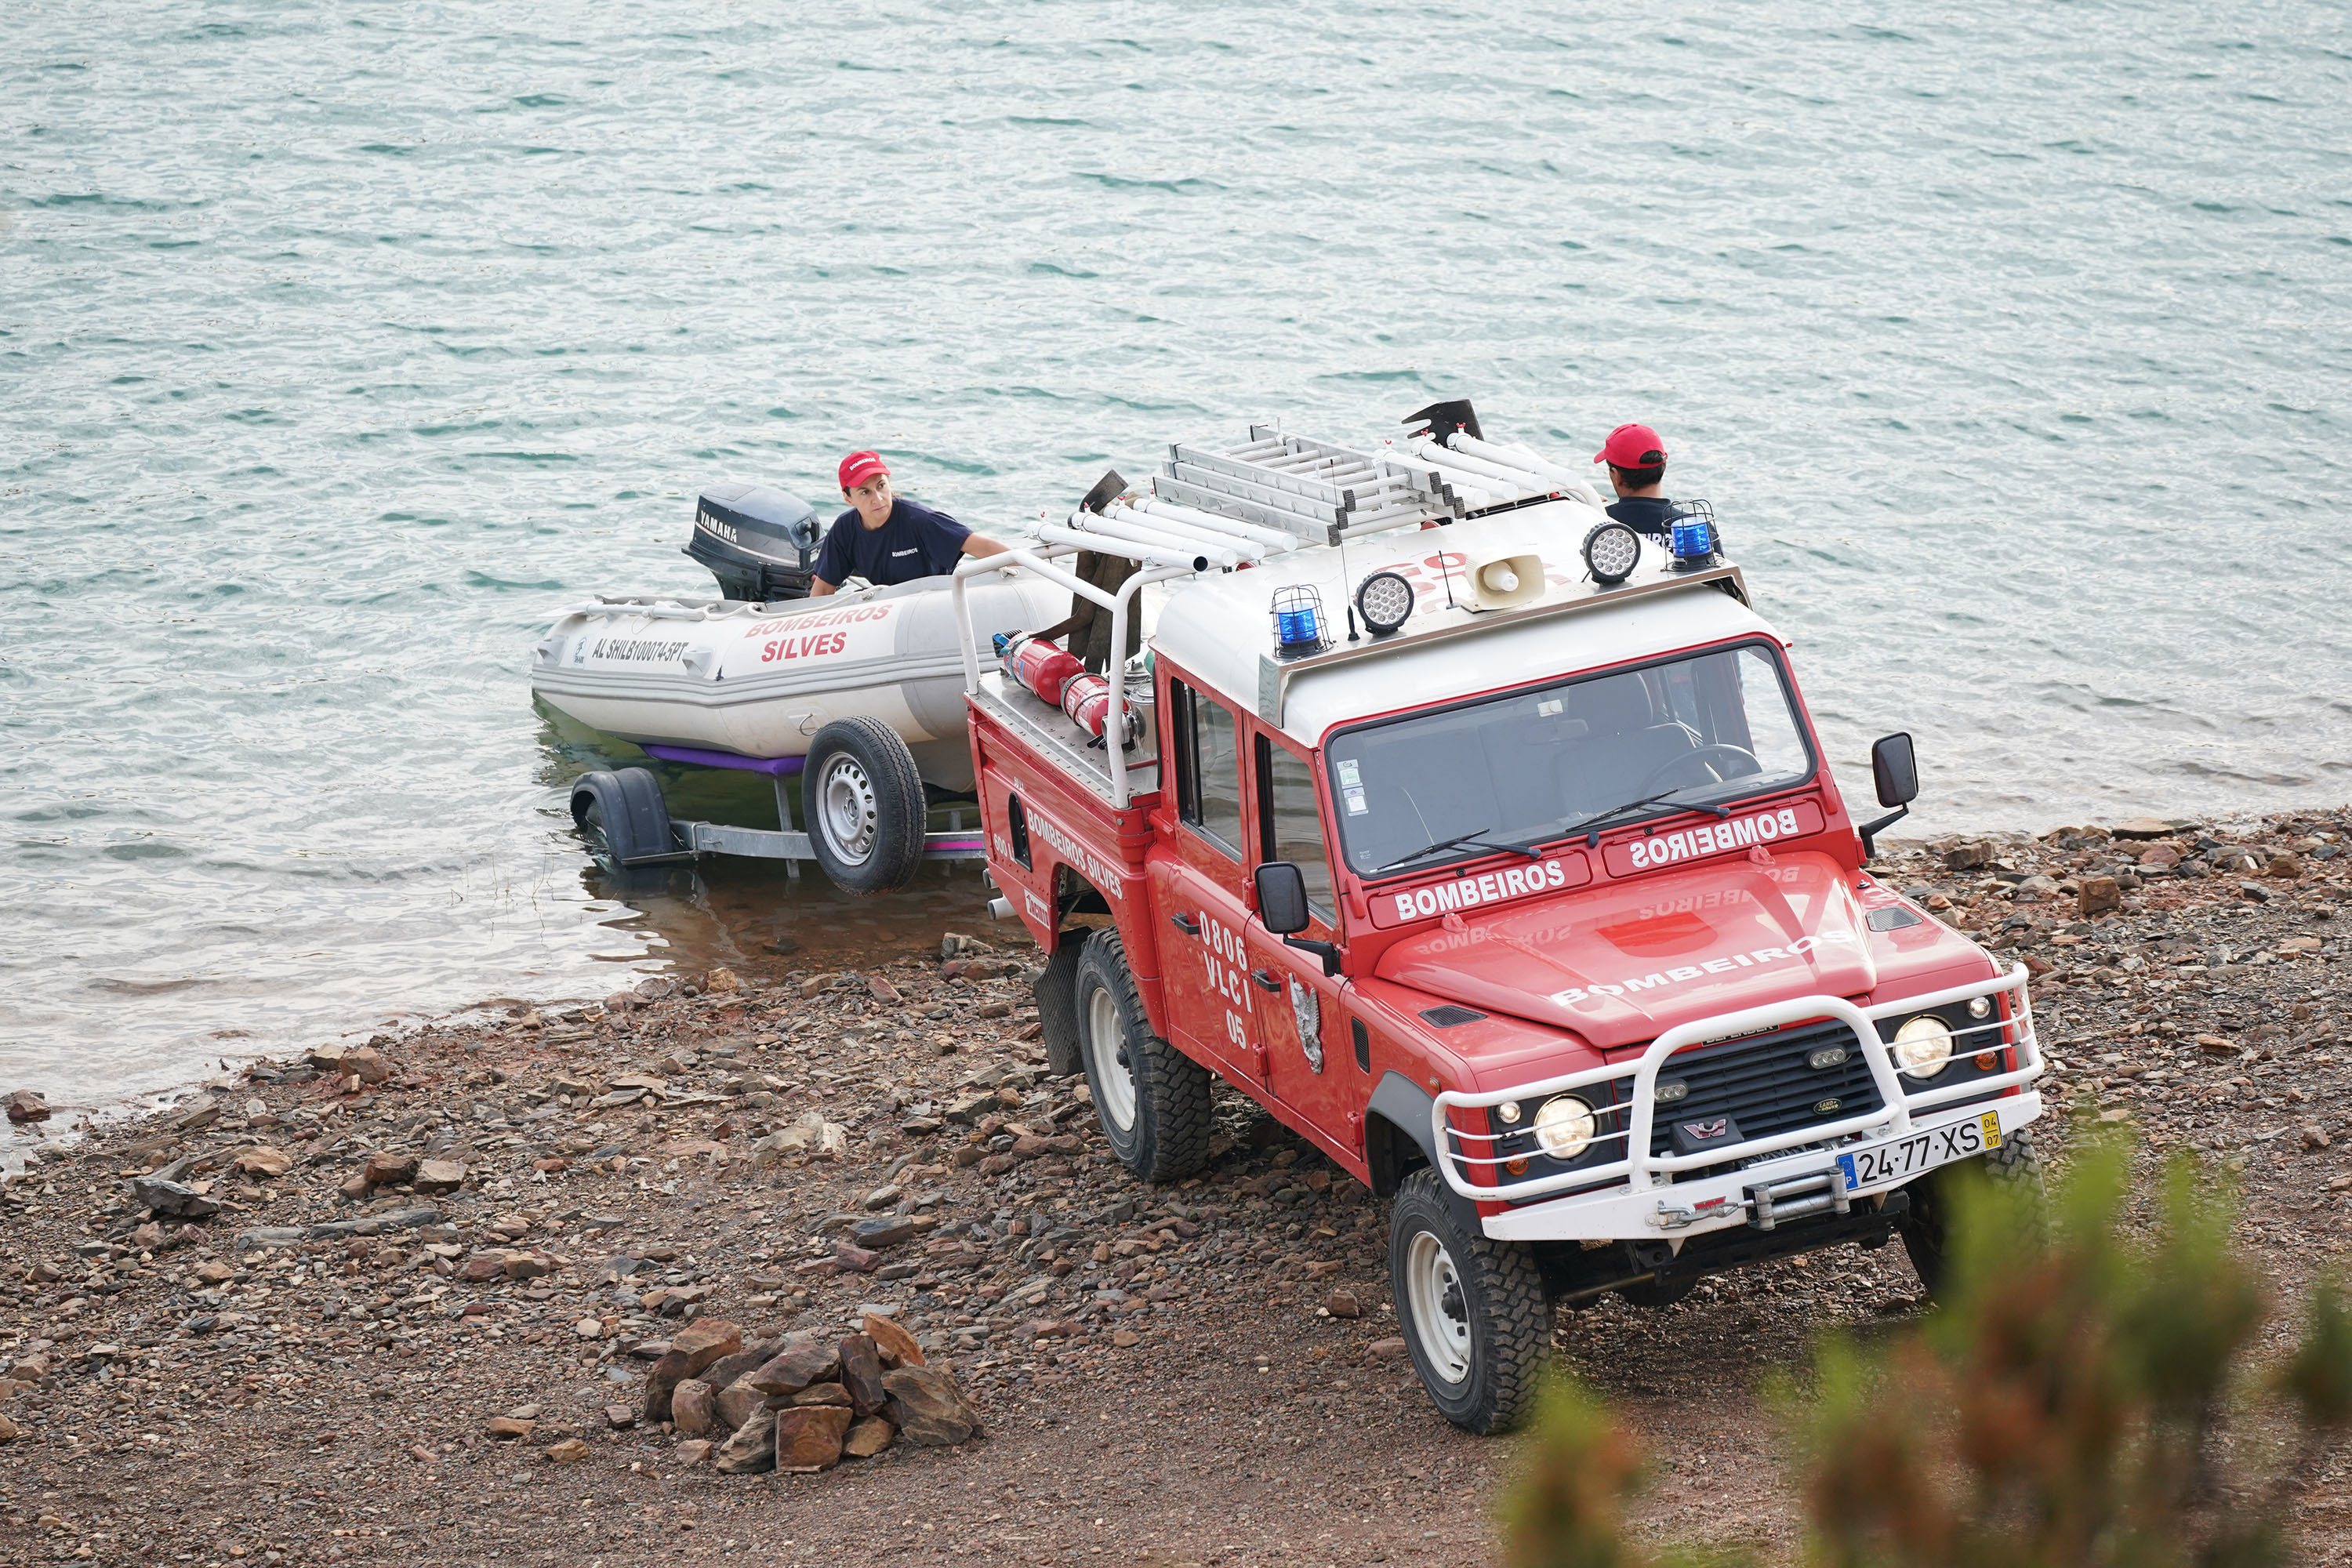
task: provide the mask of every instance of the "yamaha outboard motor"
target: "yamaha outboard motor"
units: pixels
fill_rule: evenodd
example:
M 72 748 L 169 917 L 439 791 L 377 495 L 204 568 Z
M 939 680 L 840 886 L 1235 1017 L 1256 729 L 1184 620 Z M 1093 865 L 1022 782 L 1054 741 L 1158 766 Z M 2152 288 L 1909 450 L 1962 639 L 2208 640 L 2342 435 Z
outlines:
M 693 536 L 683 551 L 710 570 L 726 599 L 751 602 L 777 602 L 808 596 L 823 529 L 814 509 L 797 497 L 775 488 L 745 483 L 726 483 L 709 488 L 699 495 Z

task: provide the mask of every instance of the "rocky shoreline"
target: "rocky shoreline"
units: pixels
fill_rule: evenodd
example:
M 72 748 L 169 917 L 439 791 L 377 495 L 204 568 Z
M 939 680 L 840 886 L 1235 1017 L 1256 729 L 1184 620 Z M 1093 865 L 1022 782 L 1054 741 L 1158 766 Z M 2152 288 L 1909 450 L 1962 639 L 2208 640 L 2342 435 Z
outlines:
M 223 1078 L 170 1110 L 39 1146 L 0 1195 L 0 1498 L 8 1562 L 632 1562 L 755 1552 L 777 1561 L 1484 1562 L 1488 1502 L 1509 1453 L 1447 1428 L 1411 1381 L 1386 1304 L 1383 1207 L 1240 1096 L 1222 1092 L 1212 1170 L 1171 1190 L 1133 1183 L 1103 1147 L 1082 1080 L 1048 1078 L 1027 983 L 1035 952 L 1019 939 L 945 937 L 940 950 L 876 952 L 858 969 L 656 979 L 595 1007 L 425 1027 Z M 2352 1085 L 2346 985 L 2352 815 L 2333 811 L 2237 825 L 2154 823 L 1889 848 L 1880 876 L 2030 969 L 2057 1104 L 2131 1129 L 2151 1154 L 2191 1148 L 2242 1184 L 2242 1242 L 2280 1278 L 2302 1280 L 2352 1243 Z M 1815 1326 L 1898 1319 L 1924 1307 L 1898 1248 L 1800 1259 L 1710 1281 L 1677 1307 L 1643 1310 L 1612 1299 L 1559 1317 L 1561 1350 L 1668 1454 L 1648 1517 L 1662 1532 L 1790 1546 L 1795 1524 L 1776 1491 L 1773 1426 L 1748 1393 L 1767 1368 L 1799 1364 Z M 2352 1545 L 2341 1476 L 2314 1478 L 2310 1540 Z

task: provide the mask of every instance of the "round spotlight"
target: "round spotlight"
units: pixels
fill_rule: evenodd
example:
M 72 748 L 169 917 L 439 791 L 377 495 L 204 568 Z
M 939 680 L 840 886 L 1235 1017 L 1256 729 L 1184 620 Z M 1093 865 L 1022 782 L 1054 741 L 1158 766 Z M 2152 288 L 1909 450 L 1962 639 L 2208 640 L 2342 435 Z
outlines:
M 1629 577 L 1640 562 L 1641 536 L 1628 525 L 1612 521 L 1596 527 L 1586 536 L 1581 552 L 1592 579 L 1604 586 L 1613 586 Z
M 1591 1142 L 1597 1127 L 1591 1108 L 1582 1100 L 1571 1095 L 1560 1095 L 1546 1102 L 1536 1114 L 1534 1128 L 1536 1137 L 1546 1154 L 1563 1163 L 1581 1157 Z
M 1375 636 L 1387 636 L 1401 628 L 1412 611 L 1416 603 L 1415 590 L 1404 577 L 1395 572 L 1382 571 L 1370 574 L 1360 583 L 1356 595 L 1357 610 L 1368 630 Z
M 1516 1124 L 1520 1121 L 1523 1113 L 1519 1105 L 1513 1101 L 1504 1101 L 1494 1109 L 1497 1119 L 1507 1124 Z
M 1973 1018 L 1981 1019 L 1988 1017 L 1992 1010 L 1992 1005 L 1989 997 L 1979 995 L 1970 999 L 1968 1005 L 1969 1015 Z
M 1906 1075 L 1924 1079 L 1937 1076 L 1948 1063 L 1953 1054 L 1953 1038 L 1948 1026 L 1941 1019 L 1927 1014 L 1909 1018 L 1896 1032 L 1892 1051 L 1897 1066 Z

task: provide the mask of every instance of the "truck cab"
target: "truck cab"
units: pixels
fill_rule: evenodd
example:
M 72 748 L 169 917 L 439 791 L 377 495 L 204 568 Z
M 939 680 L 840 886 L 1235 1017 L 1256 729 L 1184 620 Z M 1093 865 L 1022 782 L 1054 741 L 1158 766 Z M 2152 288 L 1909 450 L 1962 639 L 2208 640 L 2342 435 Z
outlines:
M 1867 837 L 1895 819 L 1856 822 L 1830 773 L 1783 640 L 1757 611 L 1713 529 L 1661 545 L 1610 523 L 1587 488 L 1530 452 L 1433 426 L 1429 445 L 1402 454 L 1286 439 L 1327 473 L 1350 452 L 1419 474 L 1423 518 L 1308 507 L 1234 468 L 1292 474 L 1260 431 L 1223 452 L 1178 446 L 1143 503 L 1072 518 L 1062 540 L 967 567 L 1034 571 L 1092 588 L 1055 552 L 1181 523 L 1191 531 L 1124 542 L 1143 569 L 1097 604 L 1148 624 L 1097 739 L 1004 669 L 969 680 L 971 735 L 992 879 L 1048 956 L 1037 999 L 1057 1071 L 1085 1070 L 1110 1147 L 1144 1181 L 1181 1180 L 1205 1163 L 1213 1076 L 1240 1089 L 1391 1205 L 1390 1263 L 1397 1314 L 1419 1377 L 1447 1418 L 1475 1432 L 1508 1427 L 1528 1406 L 1559 1308 L 1615 1291 L 1640 1304 L 1671 1303 L 1706 1274 L 1828 1247 L 1904 1241 L 1930 1290 L 1941 1287 L 1948 1181 L 1967 1163 L 2010 1181 L 2039 1183 L 2028 1127 L 2042 1111 L 2027 980 L 1869 874 Z M 1217 518 L 1299 542 L 1252 540 L 1229 569 L 1181 555 Z M 1901 808 L 1916 790 L 1908 737 L 1893 735 L 1873 756 L 1882 805 Z

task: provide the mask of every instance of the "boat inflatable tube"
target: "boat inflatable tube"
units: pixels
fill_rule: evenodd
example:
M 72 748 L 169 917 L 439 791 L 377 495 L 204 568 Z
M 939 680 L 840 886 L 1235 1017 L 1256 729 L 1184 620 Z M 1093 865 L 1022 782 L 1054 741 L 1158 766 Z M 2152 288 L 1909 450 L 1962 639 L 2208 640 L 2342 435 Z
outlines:
M 926 780 L 948 788 L 971 787 L 961 651 L 950 577 L 940 577 L 780 605 L 646 597 L 575 605 L 563 614 L 537 646 L 531 668 L 531 689 L 551 707 L 595 729 L 633 742 L 688 746 L 764 759 L 806 755 L 820 731 L 843 719 L 871 718 L 908 743 Z M 1056 621 L 1066 612 L 1067 594 L 1033 576 L 984 573 L 966 584 L 979 648 L 992 650 L 994 634 L 1026 632 Z

